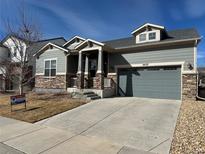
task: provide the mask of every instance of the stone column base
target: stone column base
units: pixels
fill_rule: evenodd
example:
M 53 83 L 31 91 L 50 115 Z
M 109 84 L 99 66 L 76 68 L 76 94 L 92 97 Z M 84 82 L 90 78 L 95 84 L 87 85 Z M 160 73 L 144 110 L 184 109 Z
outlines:
M 96 88 L 99 89 L 104 89 L 104 74 L 100 73 L 97 73 L 96 76 Z
M 90 75 L 86 74 L 84 76 L 84 88 L 89 88 L 89 76 Z
M 183 74 L 182 77 L 182 100 L 194 101 L 196 100 L 197 90 L 197 74 Z
M 78 75 L 77 73 L 77 88 L 79 89 L 83 89 L 84 87 L 84 74 L 83 73 L 79 73 Z

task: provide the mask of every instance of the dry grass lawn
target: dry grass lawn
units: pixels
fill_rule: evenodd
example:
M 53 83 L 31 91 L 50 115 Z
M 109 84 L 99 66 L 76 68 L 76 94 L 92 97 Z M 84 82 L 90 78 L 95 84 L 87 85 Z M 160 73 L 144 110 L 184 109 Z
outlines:
M 24 121 L 33 123 L 52 116 L 66 111 L 77 107 L 84 104 L 88 103 L 87 101 L 78 99 L 73 99 L 67 94 L 41 94 L 29 93 L 25 96 L 27 96 L 27 107 L 26 111 L 24 108 L 24 104 L 21 104 L 12 106 L 12 107 L 14 111 L 12 112 L 11 113 L 10 99 L 10 95 L 8 94 L 0 94 L 0 116 L 8 117 L 11 118 Z
M 174 138 L 173 139 L 170 153 L 173 154 L 205 154 L 205 102 L 199 101 L 195 101 L 191 102 L 184 102 L 182 103 L 177 123 L 175 130 Z

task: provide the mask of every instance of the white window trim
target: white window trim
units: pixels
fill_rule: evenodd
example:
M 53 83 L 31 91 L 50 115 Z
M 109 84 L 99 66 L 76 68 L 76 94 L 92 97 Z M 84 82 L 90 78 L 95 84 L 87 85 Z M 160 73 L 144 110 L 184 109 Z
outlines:
M 151 31 L 147 31 L 143 32 L 138 35 L 137 34 L 138 40 L 136 38 L 136 43 L 139 43 L 137 44 L 142 43 L 149 42 L 158 41 L 157 37 L 157 33 L 160 31 L 157 30 L 153 30 Z M 155 33 L 156 37 L 155 35 L 155 39 L 149 40 L 149 34 L 151 33 Z M 140 35 L 142 34 L 146 34 L 146 40 L 142 41 L 140 41 Z
M 157 35 L 156 32 L 151 32 L 149 34 L 148 32 L 148 40 L 156 40 L 157 38 L 156 34 Z M 155 39 L 150 39 L 150 36 L 149 35 L 152 33 L 154 33 L 155 35 Z
M 144 32 L 142 33 L 140 33 L 139 36 L 139 42 L 146 42 L 147 40 L 147 38 L 148 34 Z M 143 35 L 145 35 L 145 40 L 140 40 L 140 36 Z
M 48 59 L 44 59 L 44 73 L 43 74 L 45 78 L 55 78 L 55 77 L 57 74 L 57 58 L 50 58 Z M 52 60 L 56 60 L 56 75 L 54 76 L 50 76 L 50 73 L 49 76 L 45 76 L 45 61 L 51 61 Z

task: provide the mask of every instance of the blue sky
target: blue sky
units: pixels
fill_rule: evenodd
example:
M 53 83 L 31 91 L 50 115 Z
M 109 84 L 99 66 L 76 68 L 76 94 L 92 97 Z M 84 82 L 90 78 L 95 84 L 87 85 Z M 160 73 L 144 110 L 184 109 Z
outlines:
M 39 24 L 44 38 L 58 37 L 62 36 L 68 39 L 75 35 L 79 35 L 86 38 L 91 38 L 100 41 L 131 36 L 131 32 L 140 25 L 147 22 L 163 25 L 169 30 L 175 29 L 195 27 L 199 32 L 201 36 L 205 36 L 205 0 L 24 0 L 25 7 L 30 17 Z M 5 36 L 4 21 L 9 18 L 9 20 L 15 24 L 17 19 L 18 12 L 22 5 L 21 0 L 0 0 L 0 40 Z M 198 66 L 205 66 L 205 37 L 201 42 L 198 49 Z

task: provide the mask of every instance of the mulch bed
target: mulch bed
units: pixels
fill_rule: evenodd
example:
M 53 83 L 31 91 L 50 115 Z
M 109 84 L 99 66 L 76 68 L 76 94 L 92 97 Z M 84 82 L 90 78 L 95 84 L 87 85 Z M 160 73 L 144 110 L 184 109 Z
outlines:
M 174 135 L 170 152 L 172 154 L 205 154 L 205 101 L 198 101 L 188 102 L 184 101 L 181 106 L 181 107 L 178 119 L 176 126 Z

